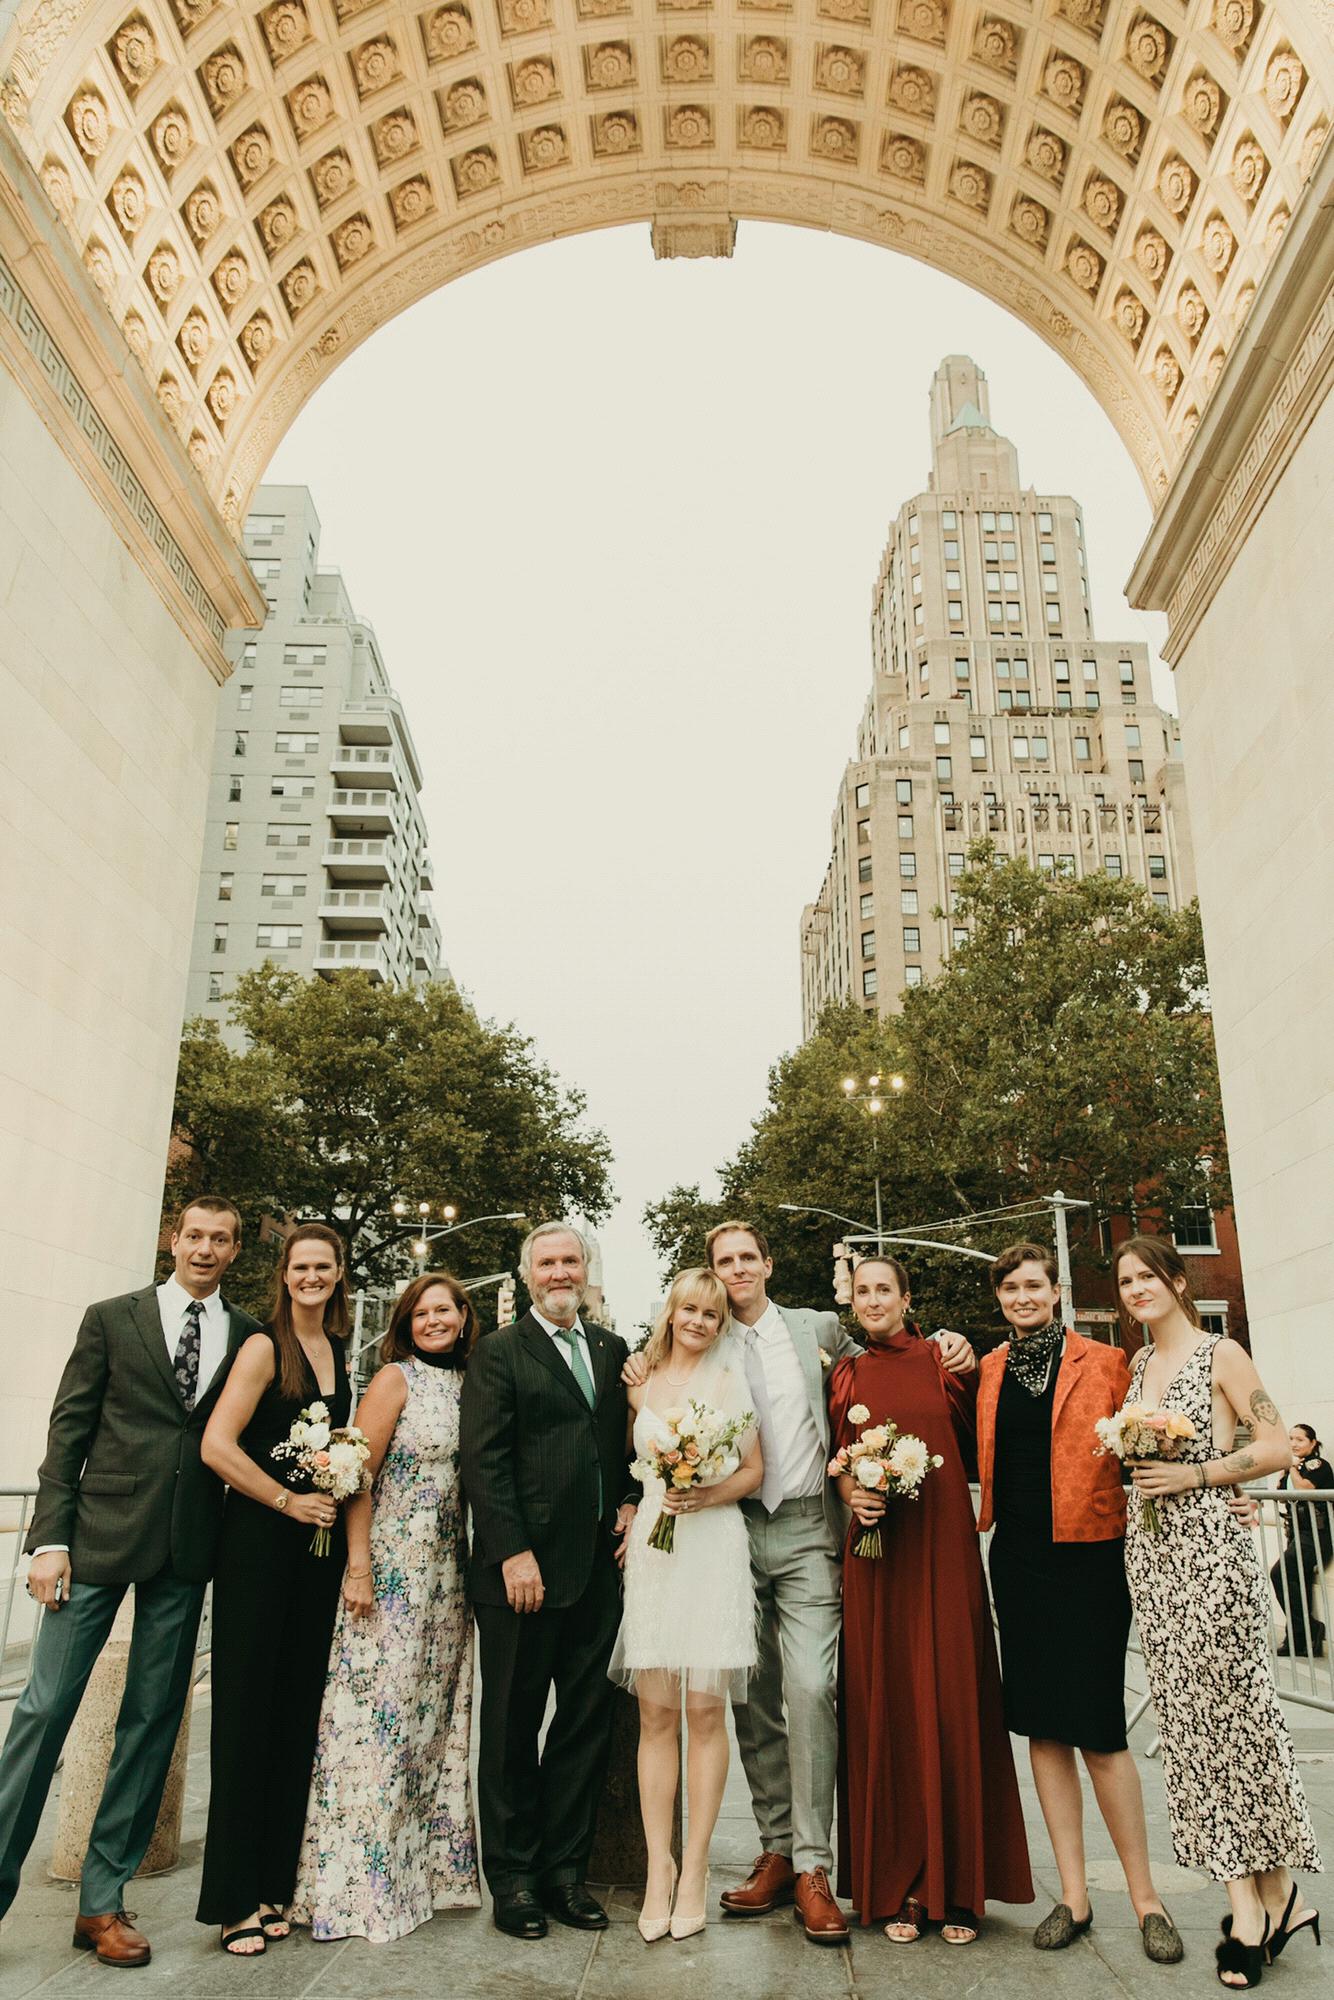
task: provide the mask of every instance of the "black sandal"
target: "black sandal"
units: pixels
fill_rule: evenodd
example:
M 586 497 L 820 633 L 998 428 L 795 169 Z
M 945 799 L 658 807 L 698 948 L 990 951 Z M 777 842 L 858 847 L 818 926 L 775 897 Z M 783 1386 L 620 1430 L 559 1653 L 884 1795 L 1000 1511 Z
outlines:
M 240 1959 L 257 1959 L 265 1954 L 266 1947 L 264 1930 L 258 1924 L 239 1928 L 220 1936 L 220 1948 L 227 1955 Z M 259 1949 L 250 1952 L 238 1951 L 231 1948 L 241 1940 L 260 1939 Z
M 1266 1915 L 1264 1932 L 1259 1943 L 1250 1946 L 1233 1937 L 1230 1920 L 1224 1932 L 1223 1941 L 1215 1947 L 1216 1973 L 1219 1983 L 1232 1990 L 1248 1990 L 1259 1985 L 1262 1977 L 1263 1964 L 1270 1935 L 1270 1921 Z M 1224 1977 L 1225 1973 L 1240 1975 L 1240 1979 L 1235 1982 Z
M 267 1914 L 261 1911 L 259 1919 L 260 1926 L 266 1939 L 273 1942 L 284 1941 L 291 1933 L 291 1919 L 282 1913 L 282 1907 L 276 1907 Z M 281 1929 L 270 1928 L 281 1925 Z
M 1313 1909 L 1306 1912 L 1294 1926 L 1291 1922 L 1299 1891 L 1294 1883 L 1283 1916 L 1269 1940 L 1266 1949 L 1266 1961 L 1272 1966 L 1293 1936 L 1304 1930 L 1312 1930 L 1316 1947 L 1321 1946 L 1320 1921 L 1319 1911 Z

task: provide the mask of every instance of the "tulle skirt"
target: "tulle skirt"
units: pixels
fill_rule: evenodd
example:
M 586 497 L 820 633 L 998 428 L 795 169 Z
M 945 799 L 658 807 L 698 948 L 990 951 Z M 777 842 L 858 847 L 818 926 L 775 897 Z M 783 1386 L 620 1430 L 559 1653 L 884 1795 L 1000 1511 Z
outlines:
M 650 1482 L 638 1511 L 626 1554 L 624 1611 L 608 1671 L 613 1681 L 633 1691 L 672 1693 L 674 1685 L 686 1693 L 743 1701 L 758 1655 L 756 1607 L 746 1522 L 735 1502 L 676 1517 L 672 1552 L 650 1548 L 648 1538 L 659 1517 L 662 1487 Z

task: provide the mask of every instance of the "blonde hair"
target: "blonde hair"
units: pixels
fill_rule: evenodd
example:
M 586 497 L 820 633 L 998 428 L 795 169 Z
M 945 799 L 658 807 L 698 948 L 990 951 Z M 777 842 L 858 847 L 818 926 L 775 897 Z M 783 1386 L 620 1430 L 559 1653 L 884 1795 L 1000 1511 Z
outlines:
M 666 1299 L 642 1352 L 645 1363 L 650 1372 L 664 1363 L 672 1351 L 672 1323 L 675 1312 L 683 1305 L 696 1305 L 711 1308 L 719 1314 L 718 1336 L 726 1332 L 730 1323 L 730 1310 L 725 1286 L 712 1270 L 705 1267 L 693 1267 L 679 1273 L 673 1280 Z

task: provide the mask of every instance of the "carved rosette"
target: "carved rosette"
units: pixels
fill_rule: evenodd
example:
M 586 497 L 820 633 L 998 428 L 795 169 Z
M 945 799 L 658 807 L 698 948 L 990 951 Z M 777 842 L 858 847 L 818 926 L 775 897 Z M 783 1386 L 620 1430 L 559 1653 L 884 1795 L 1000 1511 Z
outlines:
M 1248 44 L 1255 24 L 1255 0 L 1215 0 L 1213 19 L 1214 32 L 1222 43 L 1236 55 L 1243 54 Z
M 818 116 L 813 120 L 811 138 L 811 153 L 814 158 L 854 165 L 858 159 L 860 127 L 851 120 L 836 117 Z
M 154 119 L 150 128 L 150 141 L 159 163 L 169 175 L 175 172 L 193 148 L 193 134 L 187 114 L 179 105 L 173 103 Z
M 713 56 L 710 42 L 699 35 L 682 35 L 663 43 L 661 50 L 661 66 L 663 81 L 669 83 L 696 84 L 711 80 L 713 75 Z
M 584 66 L 587 85 L 591 91 L 621 89 L 632 86 L 636 80 L 633 54 L 629 42 L 612 41 L 584 47 Z
M 1098 227 L 1110 232 L 1114 231 L 1119 220 L 1122 198 L 1120 189 L 1112 181 L 1101 175 L 1092 174 L 1085 185 L 1083 201 L 1084 212 Z
M 675 149 L 688 150 L 710 147 L 713 142 L 713 121 L 711 109 L 704 105 L 683 105 L 667 111 L 665 115 L 665 135 L 667 147 Z
M 231 250 L 222 257 L 212 273 L 212 285 L 221 305 L 230 312 L 240 304 L 251 287 L 251 272 L 244 254 L 238 250 Z
M 567 137 L 563 127 L 558 124 L 546 124 L 520 134 L 520 156 L 525 173 L 539 173 L 549 171 L 569 164 L 571 155 Z
M 1177 323 L 1193 347 L 1197 343 L 1208 321 L 1208 309 L 1202 296 L 1194 286 L 1185 285 L 1178 296 L 1175 312 Z
M 451 160 L 451 172 L 456 192 L 460 199 L 486 192 L 498 184 L 500 177 L 499 165 L 494 151 L 489 147 L 477 147 Z
M 157 68 L 161 59 L 157 40 L 152 28 L 142 16 L 136 15 L 127 20 L 118 30 L 112 41 L 113 59 L 127 93 L 133 98 L 149 80 Z
M 1054 104 L 1067 113 L 1077 114 L 1082 105 L 1086 83 L 1086 74 L 1082 65 L 1073 58 L 1058 52 L 1050 57 L 1043 72 L 1042 93 Z
M 109 300 L 115 288 L 116 276 L 115 264 L 107 247 L 99 240 L 93 237 L 84 248 L 83 262 L 99 292 Z
M 171 425 L 179 431 L 183 420 L 184 408 L 182 393 L 176 378 L 169 373 L 165 373 L 160 377 L 157 387 L 158 400 Z
M 1195 177 L 1190 167 L 1179 155 L 1169 155 L 1163 162 L 1158 174 L 1158 190 L 1165 205 L 1172 214 L 1180 217 L 1189 209 L 1196 187 Z
M 339 224 L 333 232 L 331 241 L 340 271 L 345 271 L 366 257 L 375 247 L 373 231 L 369 218 L 363 213 L 358 213 Z
M 424 40 L 428 60 L 435 62 L 448 61 L 469 51 L 476 46 L 476 36 L 469 8 L 459 0 L 453 0 L 452 4 L 440 7 L 431 14 L 424 25 Z
M 1019 43 L 1019 36 L 1013 25 L 1005 18 L 982 16 L 974 35 L 973 52 L 978 61 L 1008 76 L 1014 76 L 1017 67 Z
M 1233 315 L 1234 330 L 1239 329 L 1249 313 L 1256 294 L 1256 285 L 1251 281 L 1239 288 L 1234 304 Z
M 1248 134 L 1240 139 L 1233 152 L 1230 174 L 1237 191 L 1247 203 L 1253 204 L 1258 197 L 1268 173 L 1268 161 L 1263 149 L 1255 138 Z
M 1180 434 L 1184 442 L 1188 442 L 1198 427 L 1200 416 L 1199 410 L 1194 404 L 1187 408 L 1182 417 L 1179 426 Z
M 128 347 L 139 363 L 143 366 L 148 361 L 150 349 L 150 340 L 147 326 L 141 315 L 136 311 L 132 310 L 127 313 L 123 322 L 122 331 Z
M 1205 264 L 1214 275 L 1220 277 L 1225 274 L 1232 260 L 1236 246 L 1236 240 L 1232 230 L 1221 215 L 1215 214 L 1206 221 L 1202 234 L 1201 248 Z
M 865 58 L 860 52 L 840 46 L 822 46 L 817 52 L 815 70 L 815 83 L 817 88 L 832 94 L 860 98 L 865 94 Z
M 1221 346 L 1214 349 L 1208 360 L 1204 377 L 1206 389 L 1211 394 L 1219 382 L 1226 360 L 1226 349 Z
M 1030 197 L 1021 195 L 1016 198 L 1012 207 L 1010 221 L 1010 232 L 1019 240 L 1035 250 L 1042 250 L 1047 243 L 1050 226 L 1050 215 L 1046 208 Z
M 949 16 L 945 0 L 899 0 L 898 24 L 901 31 L 917 40 L 940 46 L 944 46 Z
M 1034 127 L 1029 136 L 1025 149 L 1025 162 L 1032 170 L 1058 186 L 1063 182 L 1067 160 L 1066 145 L 1055 135 L 1041 127 Z
M 973 93 L 965 98 L 960 110 L 959 130 L 980 144 L 997 147 L 1001 144 L 1004 130 L 1004 112 L 1000 103 L 993 97 L 980 93 Z
M 1082 291 L 1090 295 L 1095 294 L 1101 281 L 1104 268 L 1104 261 L 1091 246 L 1079 239 L 1074 239 L 1067 252 L 1065 262 L 1066 271 L 1076 286 Z
M 1105 0 L 1057 0 L 1057 12 L 1066 20 L 1096 37 L 1100 36 L 1105 22 L 1106 8 Z
M 436 211 L 436 202 L 434 192 L 429 181 L 423 176 L 415 176 L 390 191 L 390 204 L 396 228 L 401 231 L 425 219 Z
M 1161 24 L 1150 16 L 1141 14 L 1132 24 L 1128 32 L 1126 46 L 1126 58 L 1132 69 L 1146 81 L 1156 85 L 1161 81 L 1171 46 L 1170 38 Z
M 199 72 L 206 96 L 215 116 L 222 116 L 243 96 L 249 84 L 243 56 L 235 44 L 226 44 L 206 58 Z
M 930 119 L 934 117 L 936 105 L 936 79 L 932 73 L 919 67 L 909 65 L 896 67 L 892 74 L 888 90 L 888 103 L 909 115 Z
M 173 10 L 182 33 L 188 35 L 206 20 L 222 0 L 172 0 Z
M 1187 121 L 1203 136 L 1211 138 L 1218 124 L 1222 106 L 1222 94 L 1216 81 L 1203 71 L 1196 71 L 1187 82 L 1183 96 L 1182 109 Z
M 738 143 L 742 147 L 766 151 L 778 151 L 786 148 L 787 138 L 786 114 L 779 109 L 768 107 L 748 107 L 741 110 L 738 116 Z
M 516 108 L 528 108 L 547 102 L 559 94 L 557 77 L 554 62 L 547 56 L 533 56 L 509 68 L 511 98 Z
M 786 39 L 769 36 L 758 36 L 748 39 L 743 47 L 740 67 L 741 75 L 744 80 L 765 84 L 787 83 L 790 75 L 789 45 Z
M 131 241 L 142 227 L 147 217 L 147 199 L 143 181 L 133 169 L 125 168 L 117 178 L 111 189 L 109 204 L 114 217 L 123 234 Z
M 1264 88 L 1265 99 L 1271 111 L 1279 120 L 1286 122 L 1293 114 L 1305 83 L 1306 73 L 1303 64 L 1291 49 L 1285 47 L 1275 52 L 1266 68 Z
M 183 213 L 187 228 L 196 244 L 201 246 L 213 236 L 223 219 L 223 209 L 219 195 L 211 183 L 203 182 L 193 191 L 184 204 Z
M 1147 320 L 1146 307 L 1128 287 L 1119 293 L 1113 306 L 1113 321 L 1132 346 L 1138 346 L 1143 334 Z
M 205 400 L 219 428 L 223 429 L 235 411 L 238 398 L 235 380 L 228 370 L 223 369 L 218 372 L 206 393 Z
M 177 345 L 188 366 L 197 374 L 214 344 L 213 334 L 205 315 L 197 308 L 188 313 L 182 324 L 177 337 Z
M 1138 111 L 1123 99 L 1113 98 L 1108 104 L 1103 121 L 1103 133 L 1108 142 L 1119 155 L 1133 162 L 1138 158 L 1143 136 L 1143 119 Z
M 643 150 L 637 115 L 629 111 L 618 111 L 595 116 L 591 122 L 591 135 L 594 154 L 600 158 L 623 157 Z
M 1326 139 L 1328 128 L 1327 122 L 1322 119 L 1316 122 L 1308 132 L 1304 141 L 1299 161 L 1299 170 L 1301 179 L 1304 184 L 1311 176 L 1317 159 Z
M 290 270 L 281 280 L 280 287 L 288 312 L 294 317 L 313 302 L 320 290 L 319 280 L 314 265 L 307 259 L 303 259 Z
M 1166 402 L 1170 403 L 1181 383 L 1182 369 L 1175 355 L 1169 347 L 1163 346 L 1158 349 L 1153 361 L 1152 374 L 1156 386 Z
M 242 188 L 247 191 L 260 180 L 273 164 L 274 155 L 272 142 L 266 129 L 260 123 L 251 127 L 234 142 L 230 150 L 233 164 Z
M 331 120 L 334 114 L 332 94 L 323 76 L 315 75 L 305 80 L 287 94 L 286 103 L 293 130 L 298 140 L 303 140 L 317 132 Z
M 257 370 L 271 352 L 275 342 L 275 334 L 272 322 L 266 314 L 258 313 L 249 320 L 239 336 L 239 343 L 243 354 L 252 371 Z
M 106 149 L 110 135 L 110 125 L 105 101 L 97 90 L 89 88 L 78 93 L 72 100 L 67 110 L 66 121 L 74 140 L 85 157 L 90 160 L 97 160 Z
M 442 125 L 447 134 L 462 130 L 479 123 L 487 117 L 488 109 L 484 86 L 479 78 L 468 78 L 453 85 L 442 94 L 440 102 Z
M 1272 256 L 1276 250 L 1279 242 L 1290 221 L 1290 212 L 1285 204 L 1279 204 L 1272 213 L 1266 226 L 1265 235 L 1265 245 L 1267 254 Z
M 43 165 L 40 176 L 43 186 L 57 213 L 68 228 L 72 224 L 75 208 L 75 196 L 69 173 L 62 163 L 49 158 Z
M 416 150 L 419 144 L 419 135 L 410 110 L 403 108 L 387 114 L 372 125 L 371 134 L 377 162 L 382 169 L 406 158 Z
M 885 135 L 881 148 L 880 163 L 883 170 L 897 179 L 917 185 L 923 184 L 926 176 L 927 150 L 921 141 L 911 136 L 892 132 Z
M 531 32 L 551 25 L 551 14 L 549 0 L 496 0 L 502 36 L 509 36 Z
M 277 4 L 266 8 L 260 17 L 271 61 L 276 65 L 299 50 L 312 39 L 312 31 L 306 11 L 300 0 L 277 0 Z
M 265 206 L 257 220 L 258 230 L 267 255 L 272 259 L 280 255 L 295 240 L 299 226 L 297 211 L 291 199 L 285 195 Z
M 869 26 L 871 19 L 871 0 L 817 0 L 817 13 L 827 19 Z
M 359 99 L 364 100 L 400 80 L 404 72 L 396 44 L 387 36 L 381 36 L 366 43 L 353 52 L 352 59 L 353 76 Z
M 989 205 L 992 188 L 992 177 L 987 171 L 971 161 L 956 159 L 951 167 L 948 189 L 951 198 L 974 211 L 985 213 Z
M 178 254 L 170 243 L 162 243 L 150 256 L 145 271 L 149 288 L 160 307 L 165 309 L 175 297 L 180 285 L 182 276 Z
M 202 432 L 195 431 L 191 434 L 187 447 L 187 454 L 193 467 L 201 474 L 206 474 L 213 461 L 215 453 Z
M 330 206 L 344 196 L 356 183 L 350 157 L 340 147 L 316 160 L 310 171 L 310 176 L 318 204 L 322 209 Z
M 1160 282 L 1166 271 L 1170 258 L 1169 246 L 1159 232 L 1150 227 L 1144 227 L 1136 239 L 1134 249 L 1135 262 L 1146 279 L 1156 287 Z

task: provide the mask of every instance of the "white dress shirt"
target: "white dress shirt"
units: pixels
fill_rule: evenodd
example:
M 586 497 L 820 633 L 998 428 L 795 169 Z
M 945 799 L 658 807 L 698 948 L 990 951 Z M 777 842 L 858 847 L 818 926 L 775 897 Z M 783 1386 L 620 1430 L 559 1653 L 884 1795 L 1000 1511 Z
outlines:
M 200 1302 L 203 1308 L 200 1318 L 200 1359 L 196 1394 L 203 1395 L 226 1355 L 229 1336 L 229 1317 L 220 1292 L 216 1289 Z M 173 1363 L 185 1328 L 187 1308 L 196 1302 L 173 1275 L 157 1288 L 157 1300 L 169 1363 Z
M 749 1328 L 746 1336 L 761 1365 L 770 1405 L 771 1425 L 760 1441 L 767 1464 L 771 1456 L 776 1462 L 784 1501 L 823 1493 L 826 1475 L 826 1456 L 811 1405 L 807 1381 L 792 1337 L 776 1305 L 770 1300 L 762 1317 Z
M 562 1329 L 544 1315 L 534 1305 L 531 1309 L 535 1319 L 551 1338 L 558 1353 L 573 1373 L 573 1363 L 570 1337 L 572 1333 L 582 1356 L 590 1383 L 595 1381 L 591 1356 L 585 1332 L 577 1315 L 573 1329 Z

